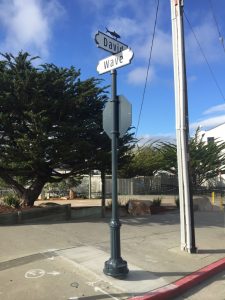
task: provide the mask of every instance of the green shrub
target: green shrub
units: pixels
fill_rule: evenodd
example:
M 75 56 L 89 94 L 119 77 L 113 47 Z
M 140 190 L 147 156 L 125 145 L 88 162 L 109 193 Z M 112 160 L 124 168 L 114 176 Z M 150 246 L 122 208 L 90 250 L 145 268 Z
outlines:
M 176 207 L 179 208 L 180 207 L 179 198 L 180 197 L 176 197 L 175 200 Z
M 3 203 L 8 206 L 15 208 L 19 208 L 21 206 L 21 202 L 18 198 L 18 197 L 13 194 L 10 194 L 8 195 L 3 198 Z
M 152 206 L 159 206 L 157 207 L 161 206 L 161 203 L 162 199 L 158 197 L 159 198 L 153 199 L 152 204 Z

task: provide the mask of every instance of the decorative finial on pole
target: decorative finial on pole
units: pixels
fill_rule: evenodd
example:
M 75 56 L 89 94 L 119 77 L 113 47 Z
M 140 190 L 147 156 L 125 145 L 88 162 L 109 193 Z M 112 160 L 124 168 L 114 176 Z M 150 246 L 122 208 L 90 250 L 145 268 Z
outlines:
M 121 38 L 121 36 L 117 33 L 115 31 L 111 31 L 107 29 L 109 28 L 106 28 L 106 34 L 108 31 L 109 34 L 117 39 L 117 38 Z

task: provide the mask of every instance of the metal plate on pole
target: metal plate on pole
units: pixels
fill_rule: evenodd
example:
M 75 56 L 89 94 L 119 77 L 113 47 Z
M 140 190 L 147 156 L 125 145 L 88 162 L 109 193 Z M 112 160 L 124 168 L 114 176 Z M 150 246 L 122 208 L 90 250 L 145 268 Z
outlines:
M 130 102 L 122 95 L 120 95 L 119 98 L 119 129 L 120 137 L 123 137 L 126 133 L 129 127 L 131 126 L 132 122 L 132 106 Z
M 124 66 L 130 64 L 133 57 L 133 53 L 131 49 L 127 49 L 119 53 L 108 57 L 104 59 L 99 61 L 97 68 L 98 73 L 101 74 L 111 71 L 111 70 L 119 68 Z
M 131 104 L 124 96 L 120 95 L 119 97 L 118 95 L 119 103 L 119 131 L 120 137 L 123 137 L 126 133 L 129 127 L 131 126 L 132 122 L 132 108 Z M 112 137 L 113 119 L 113 104 L 111 101 L 107 102 L 105 107 L 103 111 L 103 128 L 104 130 L 111 139 Z
M 97 45 L 97 47 L 101 48 L 111 53 L 115 54 L 121 52 L 126 49 L 128 48 L 128 46 L 115 39 L 114 39 L 107 35 L 99 31 L 98 32 L 95 36 L 95 41 Z
M 112 138 L 112 134 L 113 122 L 113 102 L 109 101 L 108 101 L 105 106 L 105 107 L 103 111 L 103 128 L 107 135 L 111 138 Z

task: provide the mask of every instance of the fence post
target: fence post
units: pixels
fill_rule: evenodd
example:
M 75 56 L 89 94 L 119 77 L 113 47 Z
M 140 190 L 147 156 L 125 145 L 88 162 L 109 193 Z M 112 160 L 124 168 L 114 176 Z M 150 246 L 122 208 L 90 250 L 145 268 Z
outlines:
M 215 192 L 212 192 L 211 203 L 213 207 L 215 203 Z
M 220 197 L 220 209 L 223 210 L 223 203 L 222 194 Z
M 133 190 L 134 182 L 133 178 L 131 178 L 130 181 L 130 192 L 132 196 L 134 193 L 134 188 Z

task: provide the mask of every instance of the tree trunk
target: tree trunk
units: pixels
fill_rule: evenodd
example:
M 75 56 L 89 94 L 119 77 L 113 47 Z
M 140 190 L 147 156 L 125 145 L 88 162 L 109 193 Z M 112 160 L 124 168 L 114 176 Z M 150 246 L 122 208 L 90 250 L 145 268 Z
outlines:
M 76 197 L 76 192 L 72 189 L 70 189 L 69 192 L 69 200 L 75 199 Z
M 102 191 L 101 206 L 101 214 L 104 219 L 105 215 L 105 171 L 101 171 L 101 177 L 102 187 Z
M 46 182 L 47 181 L 45 181 L 39 177 L 35 179 L 35 181 L 31 184 L 29 188 L 25 188 L 24 186 L 20 184 L 7 174 L 1 174 L 1 178 L 12 188 L 21 200 L 23 206 L 33 206 L 34 203 L 37 199 L 41 192 Z
M 37 200 L 39 195 L 40 195 L 43 188 L 45 184 L 46 183 L 39 179 L 36 179 L 31 186 L 23 191 L 22 195 L 20 195 L 22 201 L 22 205 L 27 206 L 33 207 L 35 201 Z

